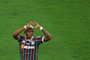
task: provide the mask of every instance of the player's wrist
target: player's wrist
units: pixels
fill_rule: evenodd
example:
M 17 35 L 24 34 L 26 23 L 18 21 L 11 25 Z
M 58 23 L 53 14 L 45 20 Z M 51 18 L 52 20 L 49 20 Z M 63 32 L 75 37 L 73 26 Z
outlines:
M 41 26 L 38 28 L 42 31 L 44 28 Z
M 29 28 L 35 29 L 34 28 L 34 26 L 30 24 L 26 25 L 24 27 L 25 30 Z
M 26 24 L 24 27 L 25 31 L 27 28 Z
M 30 28 L 34 29 L 34 26 L 30 24 L 30 26 L 29 24 Z

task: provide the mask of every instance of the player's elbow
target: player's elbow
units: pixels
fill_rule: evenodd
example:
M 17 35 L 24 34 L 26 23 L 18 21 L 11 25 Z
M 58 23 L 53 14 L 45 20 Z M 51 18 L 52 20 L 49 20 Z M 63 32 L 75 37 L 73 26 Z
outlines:
M 15 37 L 15 33 L 12 33 L 12 37 Z
M 18 39 L 16 34 L 14 33 L 12 33 L 12 37 L 15 39 Z
M 49 35 L 49 40 L 53 39 L 52 38 L 52 35 Z
M 46 36 L 47 40 L 51 40 L 52 38 L 52 36 L 48 36 L 47 38 Z
M 52 36 L 49 36 L 48 40 L 51 40 L 52 38 Z

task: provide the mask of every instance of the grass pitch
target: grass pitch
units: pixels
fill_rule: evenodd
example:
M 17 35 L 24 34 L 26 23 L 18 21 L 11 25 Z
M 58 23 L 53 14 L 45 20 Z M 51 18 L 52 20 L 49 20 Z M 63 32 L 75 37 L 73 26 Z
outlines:
M 90 26 L 90 0 L 0 0 L 0 60 L 20 60 L 19 53 L 18 42 L 12 38 L 12 32 L 19 28 L 24 26 L 26 24 L 31 21 L 34 21 L 39 23 L 52 34 L 53 37 L 51 41 L 48 42 L 41 45 L 39 49 L 39 60 L 90 60 Z M 38 30 L 36 30 L 35 33 L 35 35 L 42 35 L 42 33 Z M 38 33 L 39 32 L 41 33 Z

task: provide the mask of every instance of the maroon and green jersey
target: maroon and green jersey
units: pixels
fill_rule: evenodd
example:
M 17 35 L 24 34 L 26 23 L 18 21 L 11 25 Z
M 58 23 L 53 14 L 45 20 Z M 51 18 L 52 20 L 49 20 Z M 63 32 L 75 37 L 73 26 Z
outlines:
M 18 41 L 20 46 L 20 54 L 21 60 L 38 60 L 38 49 L 40 44 L 44 42 L 44 36 L 34 37 L 33 35 L 31 39 L 26 39 L 25 37 L 21 36 L 20 36 Z

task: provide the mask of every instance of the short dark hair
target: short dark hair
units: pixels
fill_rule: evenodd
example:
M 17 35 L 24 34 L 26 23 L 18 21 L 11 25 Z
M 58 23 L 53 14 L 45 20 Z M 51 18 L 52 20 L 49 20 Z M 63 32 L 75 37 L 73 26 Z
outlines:
M 25 33 L 30 30 L 35 31 L 31 28 L 27 28 L 29 29 L 25 29 L 24 32 Z

